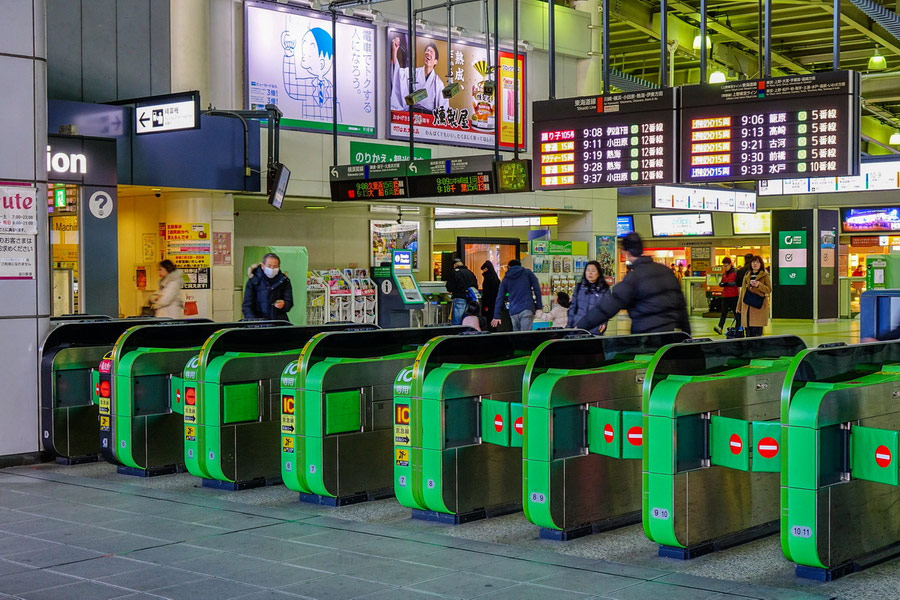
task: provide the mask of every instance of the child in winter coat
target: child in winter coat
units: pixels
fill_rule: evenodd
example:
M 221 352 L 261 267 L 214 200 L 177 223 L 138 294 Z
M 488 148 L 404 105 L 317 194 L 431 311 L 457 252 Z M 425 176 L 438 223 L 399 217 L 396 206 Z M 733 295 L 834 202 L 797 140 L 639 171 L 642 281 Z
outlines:
M 552 327 L 565 328 L 567 324 L 568 316 L 568 312 L 570 305 L 570 296 L 565 292 L 559 292 L 557 296 L 556 302 L 550 312 L 540 312 L 535 320 L 542 321 L 552 321 Z

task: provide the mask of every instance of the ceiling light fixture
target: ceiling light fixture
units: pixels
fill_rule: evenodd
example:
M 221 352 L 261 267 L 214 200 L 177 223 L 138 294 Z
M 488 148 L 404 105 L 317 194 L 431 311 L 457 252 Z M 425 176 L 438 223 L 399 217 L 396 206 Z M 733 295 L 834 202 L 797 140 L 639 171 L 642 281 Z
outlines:
M 890 138 L 889 139 L 889 145 L 896 146 L 900 145 L 900 130 L 895 130 L 895 132 L 891 134 Z
M 699 51 L 701 49 L 702 39 L 701 35 L 697 34 L 693 40 L 692 46 L 695 51 Z M 712 45 L 711 38 L 707 34 L 706 39 L 706 46 L 708 52 Z
M 712 72 L 709 77 L 709 84 L 716 84 L 725 83 L 727 79 L 726 74 L 722 71 L 717 69 Z
M 880 52 L 879 48 L 876 46 L 874 53 L 868 60 L 867 69 L 870 71 L 883 71 L 887 68 L 887 64 L 886 59 Z

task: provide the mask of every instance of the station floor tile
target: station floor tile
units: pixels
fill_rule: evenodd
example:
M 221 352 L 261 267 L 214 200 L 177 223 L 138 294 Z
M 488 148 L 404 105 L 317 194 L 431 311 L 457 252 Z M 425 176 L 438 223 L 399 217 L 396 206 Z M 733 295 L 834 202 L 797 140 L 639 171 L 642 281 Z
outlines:
M 278 600 L 297 598 L 395 600 L 433 600 L 437 598 L 511 600 L 582 598 L 628 600 L 737 599 L 866 598 L 865 589 L 897 581 L 897 560 L 829 585 L 793 579 L 789 563 L 781 559 L 775 537 L 687 563 L 660 559 L 637 526 L 564 544 L 538 539 L 536 531 L 520 514 L 457 527 L 416 521 L 392 499 L 369 503 L 365 510 L 309 506 L 298 503 L 295 495 L 271 488 L 234 492 L 204 489 L 176 474 L 169 483 L 117 475 L 111 464 L 69 466 L 43 465 L 0 469 L 0 597 L 36 599 L 134 598 Z

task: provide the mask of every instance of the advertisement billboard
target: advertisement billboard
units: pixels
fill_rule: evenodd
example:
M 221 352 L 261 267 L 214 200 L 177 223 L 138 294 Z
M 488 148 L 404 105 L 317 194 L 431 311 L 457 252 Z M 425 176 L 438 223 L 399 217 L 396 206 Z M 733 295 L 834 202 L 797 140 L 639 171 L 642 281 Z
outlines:
M 651 215 L 651 221 L 653 237 L 709 236 L 714 235 L 711 213 L 688 213 L 684 214 L 657 214 Z
M 247 2 L 245 17 L 245 105 L 252 110 L 263 109 L 266 104 L 276 104 L 283 113 L 281 127 L 326 132 L 332 131 L 333 105 L 335 84 L 332 61 L 336 51 L 338 132 L 343 134 L 372 137 L 376 135 L 376 105 L 375 26 L 363 20 L 338 18 L 335 40 L 332 35 L 332 22 L 329 14 L 296 7 L 260 2 Z
M 900 231 L 900 207 L 894 206 L 841 209 L 841 228 L 843 233 L 860 233 L 893 232 Z
M 514 52 L 500 51 L 500 67 L 495 94 L 486 93 L 485 84 L 492 79 L 491 60 L 484 45 L 466 40 L 453 40 L 449 53 L 446 38 L 417 32 L 413 91 L 424 90 L 424 94 L 414 106 L 414 134 L 417 141 L 431 143 L 494 149 L 495 126 L 499 123 L 500 149 L 513 150 L 515 141 L 515 73 Z M 389 116 L 388 138 L 407 140 L 409 136 L 409 108 L 404 98 L 410 94 L 409 53 L 409 33 L 405 29 L 389 28 L 387 40 Z M 518 134 L 519 148 L 525 149 L 525 125 L 527 118 L 525 95 L 526 57 L 520 52 L 518 80 L 519 105 Z M 451 98 L 445 98 L 441 90 L 455 83 L 460 84 L 461 90 Z

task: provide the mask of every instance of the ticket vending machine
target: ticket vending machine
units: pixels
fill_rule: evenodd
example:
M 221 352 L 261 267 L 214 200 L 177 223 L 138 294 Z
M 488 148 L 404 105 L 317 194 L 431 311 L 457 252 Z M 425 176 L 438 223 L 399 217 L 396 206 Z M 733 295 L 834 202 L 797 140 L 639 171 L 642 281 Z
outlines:
M 406 250 L 394 250 L 390 267 L 378 267 L 373 270 L 374 279 L 378 287 L 378 325 L 382 328 L 401 328 L 414 327 L 421 324 L 413 316 L 424 309 L 424 298 L 412 273 L 413 255 L 412 251 Z

